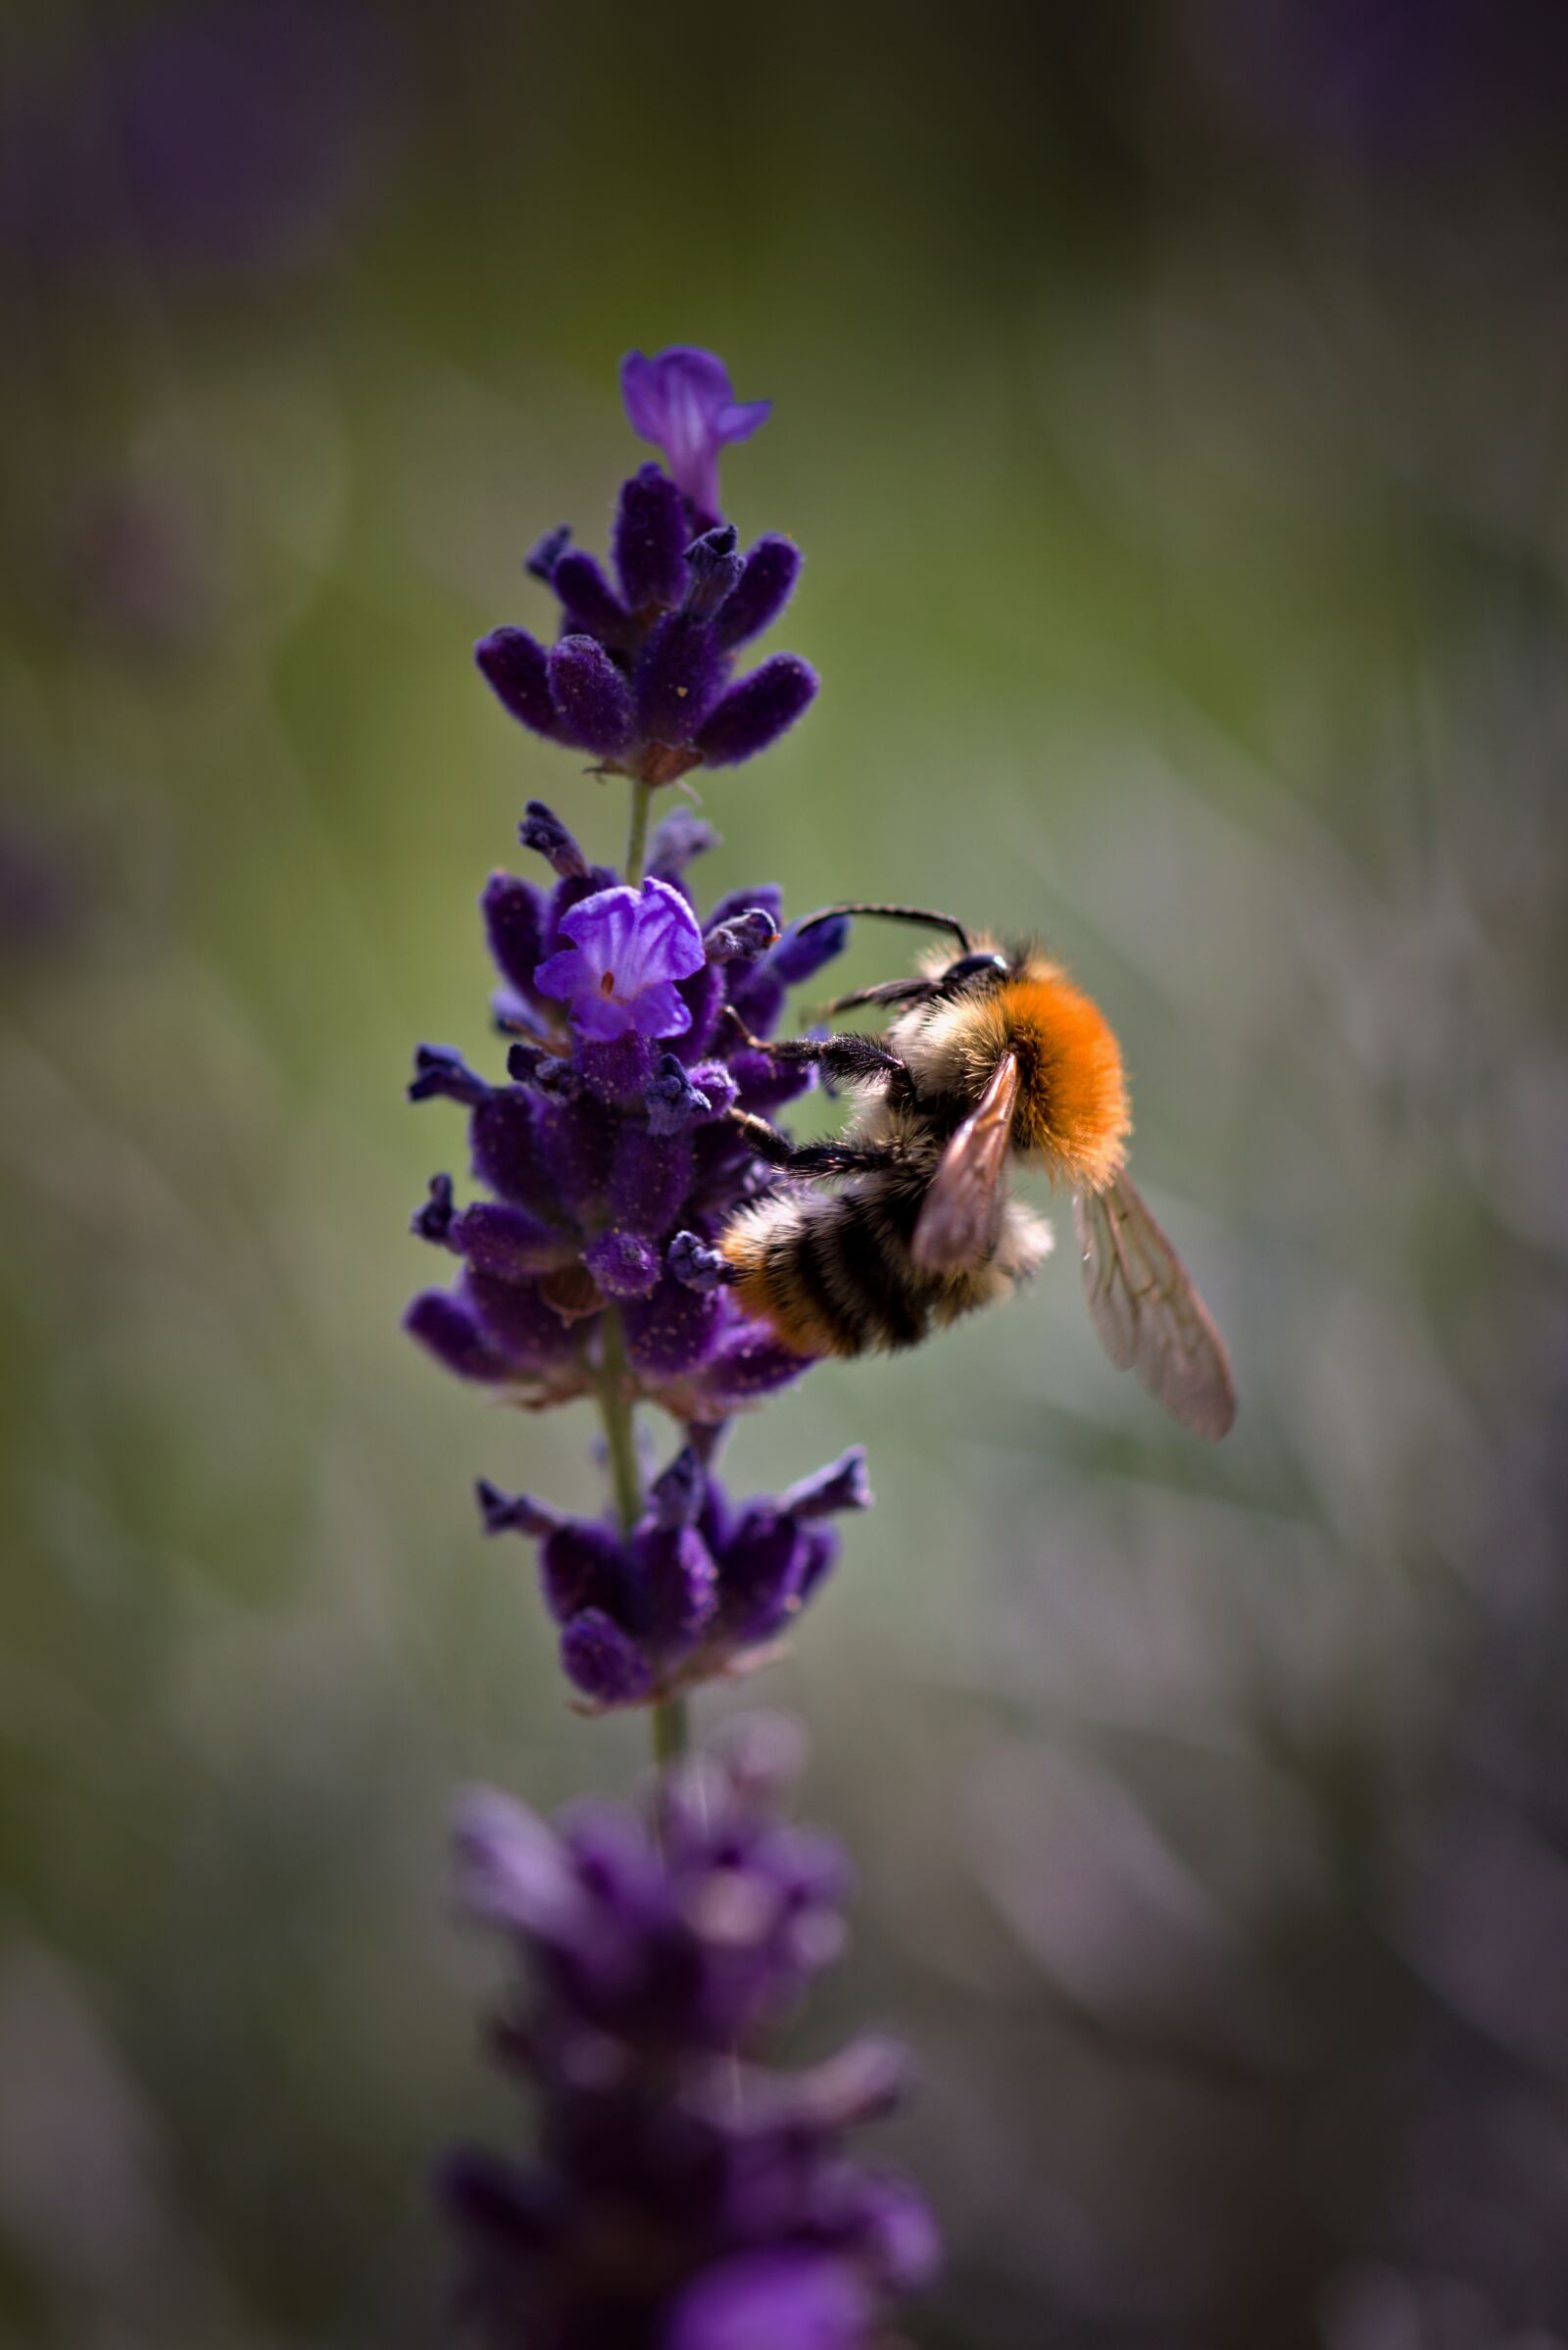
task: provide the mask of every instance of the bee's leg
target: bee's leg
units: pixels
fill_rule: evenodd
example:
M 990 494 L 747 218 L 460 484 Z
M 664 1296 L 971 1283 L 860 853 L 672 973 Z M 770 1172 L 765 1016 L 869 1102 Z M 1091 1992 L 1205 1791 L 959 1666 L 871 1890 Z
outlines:
M 906 1094 L 912 1089 L 906 1065 L 877 1038 L 853 1031 L 819 1038 L 787 1039 L 771 1042 L 754 1037 L 731 1006 L 726 1012 L 746 1048 L 791 1066 L 819 1066 L 828 1078 L 862 1082 L 880 1077 L 886 1079 L 890 1095 Z
M 868 1172 L 895 1164 L 898 1154 L 890 1146 L 861 1146 L 831 1141 L 797 1146 L 788 1136 L 758 1115 L 732 1108 L 726 1114 L 728 1121 L 743 1133 L 758 1156 L 790 1173 L 806 1176 Z

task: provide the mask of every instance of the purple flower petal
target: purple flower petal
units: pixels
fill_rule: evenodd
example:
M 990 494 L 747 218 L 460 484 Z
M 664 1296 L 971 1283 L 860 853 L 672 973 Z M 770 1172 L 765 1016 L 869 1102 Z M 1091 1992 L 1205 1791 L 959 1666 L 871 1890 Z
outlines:
M 699 1236 L 687 1228 L 675 1234 L 668 1250 L 666 1261 L 670 1275 L 683 1286 L 699 1294 L 711 1293 L 724 1285 L 727 1267 L 722 1253 L 704 1243 Z
M 611 1207 L 615 1224 L 648 1237 L 658 1237 L 667 1231 L 679 1209 L 691 1180 L 692 1158 L 690 1144 L 672 1134 L 663 1135 L 630 1121 L 622 1127 L 616 1142 L 611 1188 Z M 664 1062 L 680 1072 L 673 1055 L 664 1055 Z
M 723 972 L 719 966 L 707 964 L 705 959 L 704 967 L 679 983 L 679 992 L 691 1014 L 691 1026 L 684 1034 L 678 1056 L 689 1065 L 708 1053 L 712 1046 L 725 993 Z
M 666 1052 L 661 1059 L 645 1094 L 650 1136 L 656 1139 L 675 1138 L 686 1128 L 712 1114 L 711 1097 L 697 1087 L 675 1054 Z
M 568 623 L 610 644 L 617 644 L 626 636 L 630 616 L 612 588 L 597 560 L 581 550 L 572 550 L 559 557 L 550 583 L 560 598 Z
M 414 1213 L 410 1227 L 414 1234 L 436 1246 L 448 1246 L 457 1216 L 454 1201 L 454 1188 L 450 1174 L 442 1172 L 429 1178 L 427 1200 Z
M 571 1022 L 582 1036 L 605 1043 L 631 1033 L 646 1037 L 680 1035 L 689 1028 L 692 1014 L 672 983 L 696 973 L 704 959 L 702 934 L 686 899 L 668 884 L 652 878 L 637 891 L 623 885 L 602 890 L 572 906 L 562 919 L 561 930 L 574 944 L 538 967 L 535 988 L 568 1003 Z
M 470 1380 L 491 1383 L 504 1381 L 512 1375 L 512 1366 L 486 1335 L 468 1303 L 462 1297 L 446 1292 L 425 1292 L 413 1300 L 404 1316 L 404 1328 L 450 1372 Z
M 614 530 L 614 559 L 625 601 L 633 612 L 646 612 L 651 606 L 678 607 L 688 586 L 684 552 L 690 538 L 680 488 L 655 464 L 649 463 L 622 486 Z
M 596 1219 L 602 1196 L 609 1184 L 616 1131 L 612 1116 L 597 1102 L 580 1098 L 550 1102 L 536 1114 L 535 1131 L 538 1167 L 564 1209 L 579 1221 Z
M 650 1509 L 658 1524 L 666 1528 L 694 1525 L 701 1513 L 707 1496 L 707 1472 L 696 1446 L 688 1442 L 653 1483 L 648 1495 Z
M 710 926 L 705 936 L 705 952 L 710 962 L 755 961 L 771 949 L 779 937 L 777 921 L 766 907 L 755 907 Z
M 632 1025 L 637 1033 L 656 1040 L 683 1034 L 691 1025 L 691 1013 L 675 987 L 667 981 L 659 981 L 641 991 L 631 1006 Z
M 541 1545 L 539 1564 L 541 1588 L 548 1608 L 557 1622 L 564 1624 L 588 1608 L 607 1610 L 619 1604 L 623 1584 L 624 1564 L 621 1544 L 607 1527 L 590 1521 L 569 1520 L 550 1531 Z
M 738 1643 L 749 1645 L 776 1635 L 799 1608 L 799 1585 L 809 1556 L 804 1529 L 769 1502 L 750 1504 L 737 1523 L 722 1559 L 722 1601 L 724 1629 Z
M 554 1532 L 561 1522 L 556 1512 L 527 1494 L 509 1495 L 485 1479 L 479 1479 L 474 1487 L 484 1532 L 489 1536 L 514 1531 L 533 1538 L 542 1538 Z
M 797 1482 L 780 1496 L 780 1508 L 802 1521 L 839 1512 L 863 1510 L 872 1506 L 873 1499 L 867 1480 L 865 1446 L 853 1445 L 832 1464 Z
M 839 916 L 816 924 L 804 932 L 793 926 L 784 933 L 771 956 L 769 967 L 773 974 L 790 986 L 803 984 L 845 950 L 852 932 L 849 917 Z
M 656 1651 L 665 1655 L 689 1646 L 711 1620 L 718 1603 L 718 1569 L 700 1534 L 691 1526 L 655 1525 L 642 1528 L 632 1541 L 628 1599 L 638 1623 Z
M 801 569 L 802 556 L 793 542 L 775 534 L 766 534 L 748 551 L 742 575 L 727 597 L 715 623 L 719 642 L 727 649 L 734 649 L 758 636 L 776 620 L 790 600 Z
M 547 737 L 556 738 L 558 731 L 557 712 L 549 682 L 548 657 L 543 647 L 525 631 L 511 627 L 496 628 L 475 646 L 475 661 L 483 676 L 511 715 Z
M 751 1320 L 736 1309 L 734 1319 L 714 1347 L 701 1383 L 710 1409 L 716 1413 L 748 1404 L 793 1381 L 809 1368 L 813 1358 L 786 1347 L 767 1325 Z
M 576 1351 L 575 1330 L 550 1305 L 537 1281 L 510 1281 L 471 1271 L 467 1283 L 468 1296 L 480 1326 L 494 1346 L 518 1370 L 546 1370 L 571 1359 Z
M 798 720 L 816 695 L 819 680 L 807 662 L 792 655 L 777 655 L 733 687 L 719 701 L 698 735 L 698 747 L 708 764 L 717 766 L 741 763 L 759 754 Z
M 491 873 L 480 902 L 491 954 L 504 977 L 525 998 L 534 992 L 534 975 L 542 948 L 545 914 L 544 899 L 528 882 L 501 870 Z
M 719 837 L 712 825 L 690 808 L 677 806 L 655 826 L 648 850 L 648 870 L 658 877 L 673 882 L 679 879 L 693 859 L 717 846 Z
M 573 745 L 602 757 L 611 757 L 626 747 L 634 731 L 631 698 L 623 677 L 595 636 L 575 634 L 562 638 L 548 656 L 549 685 L 559 716 L 559 732 Z
M 872 2294 L 862 2276 L 850 2263 L 805 2247 L 743 2254 L 709 2270 L 680 2297 L 668 2332 L 669 2350 L 866 2350 L 875 2312 Z
M 476 1201 L 454 1218 L 449 1235 L 449 1245 L 466 1259 L 472 1270 L 514 1282 L 559 1266 L 576 1253 L 571 1239 L 519 1206 L 497 1201 Z
M 635 690 L 638 724 L 644 738 L 671 745 L 689 744 L 707 717 L 725 683 L 729 665 L 710 625 L 684 612 L 666 614 L 650 634 L 638 665 Z
M 557 563 L 571 538 L 571 525 L 562 523 L 545 532 L 533 545 L 524 559 L 523 567 L 528 574 L 548 584 Z
M 607 1297 L 619 1298 L 646 1297 L 657 1285 L 662 1268 L 660 1254 L 649 1242 L 629 1232 L 612 1230 L 598 1237 L 583 1252 L 582 1261 Z
M 569 1942 L 582 1929 L 591 1912 L 568 1854 L 555 1831 L 525 1807 L 494 1789 L 482 1787 L 466 1789 L 458 1800 L 452 1829 L 459 1898 L 464 1906 L 477 1916 L 551 1944 Z
M 573 1025 L 583 1037 L 596 1042 L 611 1042 L 639 1029 L 635 1004 L 605 997 L 596 992 L 586 991 L 574 996 L 570 1016 Z M 656 1027 L 648 1033 L 662 1033 Z
M 609 1041 L 584 1039 L 578 1048 L 577 1064 L 585 1087 L 603 1102 L 620 1105 L 642 1098 L 655 1065 L 654 1044 L 633 1029 Z
M 550 956 L 536 965 L 533 976 L 534 991 L 545 996 L 568 1002 L 583 983 L 587 967 L 580 950 L 568 948 Z
M 623 1315 L 628 1352 L 634 1368 L 646 1377 L 660 1380 L 678 1379 L 695 1369 L 707 1356 L 724 1319 L 723 1297 L 694 1293 L 667 1274 L 648 1300 L 628 1304 Z
M 590 870 L 582 851 L 568 829 L 550 808 L 536 799 L 528 802 L 518 828 L 519 843 L 544 857 L 561 879 L 585 880 Z
M 650 359 L 634 351 L 621 362 L 621 387 L 627 415 L 633 430 L 664 451 L 671 475 L 708 526 L 719 520 L 718 453 L 725 444 L 747 438 L 767 419 L 771 402 L 736 403 L 726 367 L 716 356 L 698 347 L 669 347 Z
M 475 1179 L 506 1199 L 543 1215 L 555 1211 L 558 1195 L 549 1168 L 540 1162 L 536 1106 L 521 1088 L 511 1087 L 493 1092 L 475 1106 L 469 1125 L 470 1164 Z
M 652 1669 L 630 1638 L 601 1609 L 589 1607 L 573 1618 L 563 1631 L 561 1648 L 563 1667 L 571 1683 L 598 1704 L 611 1705 L 634 1702 L 650 1693 L 653 1684 Z
M 699 619 L 713 619 L 744 575 L 746 561 L 736 550 L 737 534 L 734 525 L 725 524 L 699 535 L 686 550 L 684 558 L 689 577 L 684 609 L 689 616 Z
M 471 1070 L 455 1049 L 421 1044 L 416 1048 L 415 1059 L 416 1073 L 408 1088 L 408 1099 L 412 1102 L 442 1098 L 472 1105 L 482 1103 L 490 1094 L 489 1086 Z

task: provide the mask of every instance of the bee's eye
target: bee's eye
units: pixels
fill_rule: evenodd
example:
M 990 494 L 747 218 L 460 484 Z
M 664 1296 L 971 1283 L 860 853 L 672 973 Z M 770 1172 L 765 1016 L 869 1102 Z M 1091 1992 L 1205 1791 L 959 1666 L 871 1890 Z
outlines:
M 1008 967 L 1005 956 L 994 952 L 977 952 L 966 955 L 949 966 L 942 975 L 941 985 L 944 991 L 962 987 L 967 981 L 978 976 L 1004 973 Z

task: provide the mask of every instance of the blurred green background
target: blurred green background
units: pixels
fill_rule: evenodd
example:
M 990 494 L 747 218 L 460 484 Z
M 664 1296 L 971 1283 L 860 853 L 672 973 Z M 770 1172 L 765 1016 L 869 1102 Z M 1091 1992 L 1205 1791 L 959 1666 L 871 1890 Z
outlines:
M 561 517 L 596 545 L 635 445 L 614 391 L 624 348 L 707 343 L 774 418 L 724 469 L 733 518 L 797 536 L 808 567 L 778 638 L 821 669 L 820 703 L 779 751 L 703 787 L 723 840 L 703 886 L 780 880 L 794 906 L 903 894 L 1050 940 L 1115 1018 L 1135 1080 L 1138 1171 L 1232 1339 L 1242 1417 L 1215 1453 L 1180 1434 L 1097 1352 L 1068 1246 L 1025 1298 L 909 1359 L 823 1369 L 732 1441 L 731 1475 L 760 1489 L 866 1441 L 879 1501 L 764 1693 L 811 1725 L 807 1812 L 843 1830 L 860 1867 L 855 1944 L 801 2044 L 876 2020 L 917 2043 L 925 2085 L 884 2148 L 922 2177 L 951 2239 L 948 2277 L 910 2323 L 927 2349 L 1540 2350 L 1568 2336 L 1568 1619 L 1559 1555 L 1568 1375 L 1564 272 L 1568 19 L 1515 0 L 1147 0 L 1122 8 L 412 9 L 235 0 L 166 10 L 36 0 L 8 19 L 0 194 L 7 628 L 0 681 L 0 2338 L 84 2350 L 421 2345 L 441 2337 L 448 2264 L 423 2174 L 446 2137 L 513 2127 L 474 2042 L 491 1968 L 446 1906 L 444 1814 L 456 1781 L 488 1775 L 538 1804 L 635 1779 L 642 1728 L 567 1713 L 524 1547 L 480 1540 L 471 1477 L 590 1499 L 589 1415 L 509 1416 L 435 1371 L 396 1328 L 431 1261 L 405 1233 L 427 1173 L 461 1152 L 456 1111 L 401 1102 L 416 1037 L 489 1053 L 476 893 L 536 793 L 612 857 L 621 799 L 507 721 L 470 669 L 470 640 L 500 620 L 548 621 L 520 554 Z M 901 968 L 906 942 L 863 925 L 843 984 Z

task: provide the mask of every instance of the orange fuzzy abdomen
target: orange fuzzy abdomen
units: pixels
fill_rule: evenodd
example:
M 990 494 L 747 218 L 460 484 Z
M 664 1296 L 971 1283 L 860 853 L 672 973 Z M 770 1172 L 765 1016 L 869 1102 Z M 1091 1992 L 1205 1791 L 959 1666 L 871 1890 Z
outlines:
M 995 1010 L 1019 1060 L 1021 1081 L 1014 1118 L 1014 1147 L 1043 1156 L 1052 1172 L 1077 1188 L 1100 1191 L 1121 1170 L 1132 1118 L 1118 1041 L 1098 1005 L 1052 966 L 1007 980 L 995 998 Z

